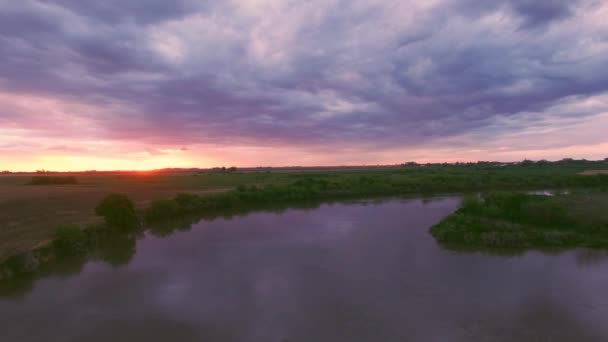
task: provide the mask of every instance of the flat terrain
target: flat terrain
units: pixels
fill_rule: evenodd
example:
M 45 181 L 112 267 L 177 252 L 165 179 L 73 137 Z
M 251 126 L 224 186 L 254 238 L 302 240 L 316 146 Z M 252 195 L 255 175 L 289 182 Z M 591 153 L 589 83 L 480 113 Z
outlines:
M 604 174 L 608 174 L 608 170 L 587 170 L 580 173 L 582 175 L 593 175 Z
M 99 220 L 94 213 L 95 206 L 104 195 L 113 192 L 125 193 L 135 202 L 138 208 L 145 208 L 152 200 L 169 198 L 181 192 L 203 195 L 233 190 L 242 185 L 262 187 L 269 185 L 294 187 L 291 191 L 303 191 L 319 198 L 330 198 L 335 194 L 349 194 L 359 197 L 425 193 L 460 193 L 472 191 L 499 189 L 548 189 L 562 187 L 595 187 L 608 185 L 608 177 L 599 173 L 608 172 L 608 162 L 569 161 L 552 163 L 543 162 L 537 163 L 530 162 L 518 164 L 485 163 L 467 164 L 435 164 L 398 166 L 287 168 L 263 168 L 241 169 L 236 172 L 212 170 L 167 171 L 157 172 L 69 173 L 55 175 L 76 177 L 78 184 L 48 185 L 26 185 L 36 174 L 0 174 L 0 260 L 9 255 L 32 248 L 48 241 L 57 224 L 77 224 L 84 226 Z M 589 170 L 594 170 L 592 175 L 587 175 Z
M 480 248 L 523 248 L 564 248 L 577 247 L 608 248 L 608 192 L 591 189 L 552 195 L 543 195 L 509 192 L 495 192 L 484 194 L 480 197 L 476 196 L 469 196 L 464 199 L 462 207 L 455 213 L 447 217 L 431 229 L 431 233 L 441 242 L 455 247 Z
M 44 185 L 40 186 L 24 185 L 32 179 L 32 175 L 0 176 L 0 259 L 9 254 L 30 248 L 46 241 L 56 225 L 66 223 L 85 225 L 99 220 L 93 212 L 98 201 L 105 195 L 112 192 L 126 193 L 140 207 L 145 207 L 148 202 L 155 199 L 171 197 L 180 192 L 203 194 L 227 191 L 242 183 L 253 184 L 264 182 L 264 175 L 244 174 L 239 176 L 220 174 L 208 174 L 204 175 L 192 174 L 179 175 L 163 174 L 106 174 L 102 175 L 77 175 L 78 184 L 60 185 Z

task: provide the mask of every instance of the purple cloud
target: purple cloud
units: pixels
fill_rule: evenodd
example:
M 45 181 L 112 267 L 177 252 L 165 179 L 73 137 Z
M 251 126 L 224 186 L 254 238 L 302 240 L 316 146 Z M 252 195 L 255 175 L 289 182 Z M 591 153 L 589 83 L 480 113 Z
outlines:
M 589 0 L 543 2 L 528 0 L 492 1 L 469 0 L 409 1 L 313 1 L 302 3 L 266 0 L 252 1 L 114 1 L 88 2 L 72 0 L 42 1 L 27 0 L 0 4 L 0 93 L 5 95 L 6 108 L 0 111 L 0 124 L 13 129 L 29 130 L 49 117 L 42 107 L 18 106 L 9 98 L 43 98 L 59 102 L 52 131 L 63 135 L 62 127 L 69 127 L 69 134 L 79 134 L 73 122 L 85 122 L 90 125 L 82 135 L 92 139 L 171 144 L 179 147 L 198 144 L 317 147 L 322 146 L 359 146 L 367 150 L 433 146 L 446 139 L 472 135 L 501 137 L 539 124 L 549 129 L 566 119 L 581 123 L 607 111 L 606 105 L 578 111 L 560 111 L 559 106 L 569 99 L 586 100 L 604 96 L 608 91 L 608 58 L 608 29 L 601 23 L 608 19 L 608 4 Z

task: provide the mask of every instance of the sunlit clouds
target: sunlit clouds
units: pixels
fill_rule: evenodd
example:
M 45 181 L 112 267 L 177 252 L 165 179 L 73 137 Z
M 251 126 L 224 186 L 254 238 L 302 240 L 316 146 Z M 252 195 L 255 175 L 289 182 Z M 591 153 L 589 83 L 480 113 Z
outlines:
M 170 167 L 391 164 L 409 161 L 447 161 L 588 158 L 608 158 L 608 31 L 608 2 L 591 0 L 557 1 L 501 0 L 379 1 L 375 0 L 253 1 L 143 0 L 94 2 L 71 0 L 41 1 L 0 1 L 0 170 L 144 169 Z

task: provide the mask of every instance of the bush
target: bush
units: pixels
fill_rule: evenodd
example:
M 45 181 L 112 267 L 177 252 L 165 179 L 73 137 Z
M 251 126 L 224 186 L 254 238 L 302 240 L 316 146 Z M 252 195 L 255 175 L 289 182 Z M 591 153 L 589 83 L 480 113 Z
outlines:
M 186 212 L 191 212 L 196 210 L 201 207 L 202 202 L 200 197 L 196 195 L 187 193 L 180 193 L 175 196 L 174 200 L 178 204 L 181 211 Z
M 34 176 L 31 180 L 27 185 L 54 185 L 73 184 L 77 184 L 76 178 L 72 176 L 61 177 L 45 176 Z
M 112 193 L 101 200 L 95 209 L 96 214 L 103 217 L 106 223 L 110 226 L 125 230 L 139 227 L 139 220 L 135 210 L 135 207 L 132 201 L 124 194 Z
M 463 198 L 462 205 L 462 210 L 466 212 L 475 213 L 479 213 L 483 208 L 483 204 L 479 197 L 474 195 L 469 195 L 471 196 L 466 196 Z
M 4 262 L 2 266 L 7 270 L 8 270 L 10 275 L 18 274 L 31 273 L 36 271 L 40 265 L 39 260 L 30 250 L 29 252 L 21 253 L 10 257 Z
M 153 221 L 166 219 L 174 217 L 178 215 L 180 211 L 180 208 L 177 202 L 173 200 L 168 200 L 159 200 L 153 201 L 149 207 L 145 211 L 145 217 L 147 221 Z
M 87 236 L 85 232 L 76 225 L 63 225 L 57 227 L 54 232 L 54 236 L 52 244 L 57 253 L 64 256 L 69 255 L 77 255 L 86 253 L 87 249 Z

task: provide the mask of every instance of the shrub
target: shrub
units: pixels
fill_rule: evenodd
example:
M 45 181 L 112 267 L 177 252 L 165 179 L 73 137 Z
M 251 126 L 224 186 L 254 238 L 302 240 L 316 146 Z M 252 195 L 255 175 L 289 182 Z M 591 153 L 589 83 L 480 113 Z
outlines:
M 86 253 L 87 247 L 87 236 L 85 232 L 76 225 L 63 225 L 57 227 L 54 232 L 53 246 L 59 255 L 77 255 Z
M 31 180 L 27 185 L 54 185 L 73 184 L 77 184 L 76 178 L 72 176 L 61 177 L 45 176 L 34 176 Z
M 470 195 L 463 198 L 462 207 L 463 211 L 473 213 L 478 213 L 482 210 L 483 206 L 483 204 L 479 197 L 474 195 Z
M 139 227 L 139 220 L 137 216 L 133 202 L 124 194 L 112 193 L 103 198 L 99 203 L 95 209 L 96 214 L 103 217 L 106 223 L 110 226 L 125 230 Z
M 180 193 L 175 196 L 174 200 L 177 204 L 182 212 L 191 212 L 196 210 L 201 207 L 202 202 L 200 197 L 196 195 L 187 193 Z
M 166 219 L 177 216 L 180 210 L 178 203 L 176 201 L 164 199 L 165 200 L 159 200 L 153 201 L 149 207 L 145 211 L 145 217 L 147 221 L 153 221 Z
M 33 252 L 29 251 L 29 252 L 22 253 L 9 257 L 3 264 L 5 269 L 9 270 L 9 274 L 17 274 L 30 273 L 34 272 L 38 269 L 39 265 L 39 259 L 35 256 Z

